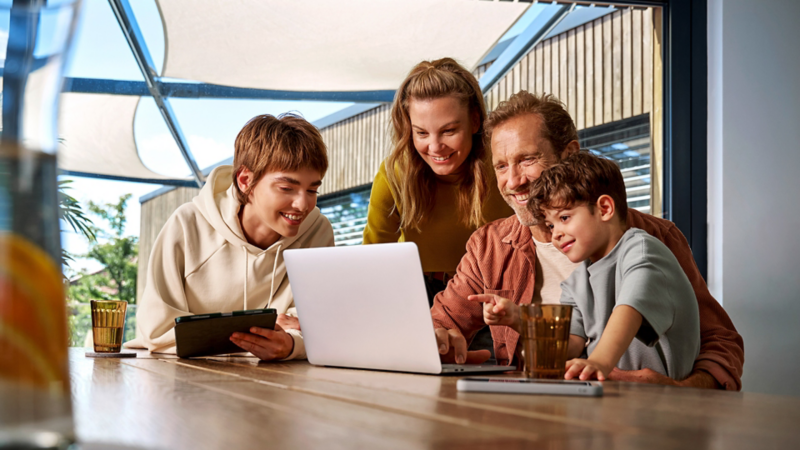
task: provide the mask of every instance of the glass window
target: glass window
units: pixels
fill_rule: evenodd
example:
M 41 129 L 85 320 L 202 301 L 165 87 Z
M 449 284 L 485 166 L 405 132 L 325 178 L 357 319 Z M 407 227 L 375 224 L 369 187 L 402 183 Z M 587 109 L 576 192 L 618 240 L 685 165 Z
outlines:
M 649 113 L 607 124 L 582 130 L 579 133 L 581 147 L 601 156 L 614 160 L 620 167 L 626 186 L 628 207 L 650 214 L 651 181 L 651 167 L 650 122 Z

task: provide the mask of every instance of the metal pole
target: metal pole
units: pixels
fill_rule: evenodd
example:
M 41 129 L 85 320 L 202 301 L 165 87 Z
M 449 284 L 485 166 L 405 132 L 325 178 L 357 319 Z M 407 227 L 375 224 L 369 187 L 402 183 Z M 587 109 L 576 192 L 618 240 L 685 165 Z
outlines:
M 194 177 L 198 187 L 202 187 L 205 181 L 205 177 L 196 162 L 191 152 L 168 99 L 162 93 L 155 66 L 147 48 L 142 34 L 128 0 L 108 0 L 145 80 L 146 85 L 169 129 Z

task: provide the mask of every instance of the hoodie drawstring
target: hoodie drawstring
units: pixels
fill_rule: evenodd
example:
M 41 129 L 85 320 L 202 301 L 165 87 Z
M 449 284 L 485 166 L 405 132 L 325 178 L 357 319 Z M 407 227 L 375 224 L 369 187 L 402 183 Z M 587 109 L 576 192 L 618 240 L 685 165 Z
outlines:
M 270 295 L 267 305 L 267 308 L 269 308 L 273 299 L 274 291 L 274 286 L 275 274 L 277 266 L 279 253 L 283 244 L 278 244 L 276 251 L 273 268 L 271 284 Z
M 247 283 L 249 276 L 249 253 L 244 245 L 242 248 L 245 254 L 244 265 L 244 309 L 247 310 Z
M 247 306 L 247 282 L 249 275 L 249 253 L 246 247 L 242 245 L 242 248 L 245 254 L 244 265 L 244 309 L 248 309 Z M 269 308 L 273 299 L 274 293 L 274 287 L 275 273 L 277 268 L 278 258 L 280 251 L 282 247 L 282 244 L 278 244 L 276 251 L 272 274 L 271 286 L 270 290 L 270 294 L 266 308 Z

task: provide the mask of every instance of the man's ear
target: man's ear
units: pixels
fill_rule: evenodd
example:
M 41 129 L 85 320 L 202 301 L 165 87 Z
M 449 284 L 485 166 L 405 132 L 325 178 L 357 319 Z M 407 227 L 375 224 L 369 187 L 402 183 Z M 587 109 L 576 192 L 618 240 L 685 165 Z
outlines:
M 240 191 L 245 192 L 252 186 L 254 175 L 248 168 L 242 166 L 236 176 L 236 181 Z
M 561 154 L 559 158 L 563 159 L 580 151 L 580 143 L 576 140 L 572 140 L 574 141 L 569 142 Z
M 601 195 L 598 199 L 596 203 L 596 207 L 600 215 L 600 219 L 603 221 L 610 221 L 616 214 L 616 206 L 614 200 L 608 195 Z

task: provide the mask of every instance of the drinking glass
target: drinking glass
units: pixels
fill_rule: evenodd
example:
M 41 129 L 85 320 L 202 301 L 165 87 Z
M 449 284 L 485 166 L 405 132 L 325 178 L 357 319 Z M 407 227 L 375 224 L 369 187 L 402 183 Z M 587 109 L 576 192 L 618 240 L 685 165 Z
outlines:
M 11 0 L 0 2 L 0 60 L 2 79 L 0 90 L 1 113 L 0 122 L 0 448 L 66 448 L 74 442 L 74 428 L 71 407 L 68 362 L 68 329 L 61 260 L 57 190 L 56 155 L 58 136 L 56 121 L 64 64 L 78 14 L 78 1 Z
M 91 300 L 91 308 L 93 339 L 94 352 L 99 353 L 119 353 L 122 345 L 127 304 L 127 301 Z
M 526 305 L 520 305 L 521 314 L 524 363 L 524 372 L 526 377 L 531 378 L 564 379 L 569 340 L 572 305 L 545 305 L 538 303 L 534 303 Z

